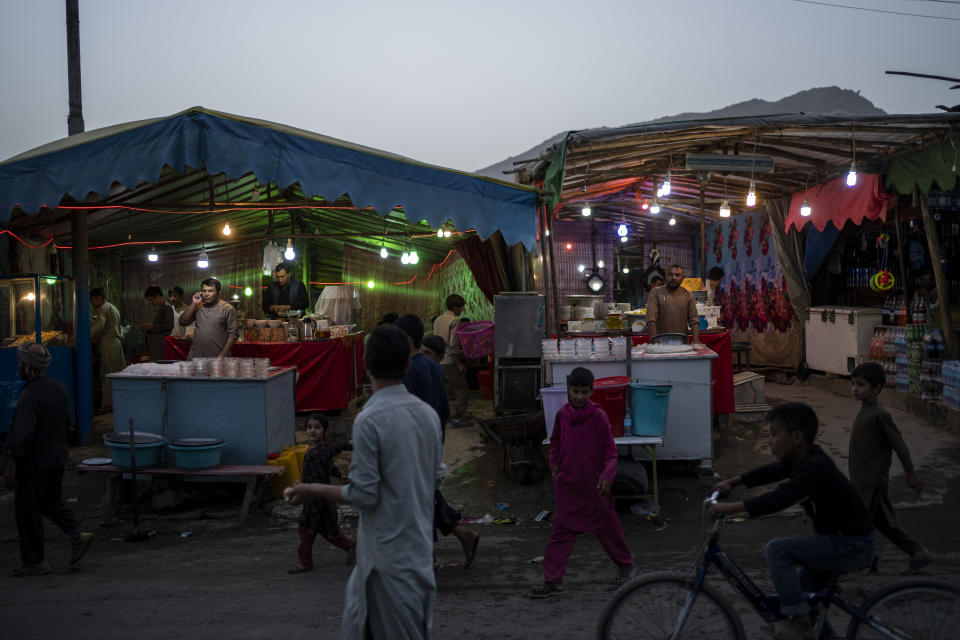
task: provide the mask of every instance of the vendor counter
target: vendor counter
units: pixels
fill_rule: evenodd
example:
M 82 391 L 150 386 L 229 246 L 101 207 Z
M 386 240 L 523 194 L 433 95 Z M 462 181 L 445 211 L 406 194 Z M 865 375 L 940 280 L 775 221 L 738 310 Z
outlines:
M 109 374 L 112 385 L 114 426 L 117 431 L 126 431 L 133 419 L 134 430 L 160 434 L 171 440 L 197 437 L 225 439 L 228 443 L 221 453 L 221 463 L 228 465 L 264 465 L 268 454 L 295 444 L 294 391 L 297 370 L 281 366 L 264 378 L 222 378 L 128 375 L 123 373 Z
M 295 410 L 299 412 L 333 410 L 341 410 L 347 407 L 354 395 L 356 387 L 362 384 L 364 376 L 364 333 L 356 333 L 345 337 L 320 341 L 293 342 L 289 343 L 239 342 L 234 345 L 231 356 L 243 358 L 269 358 L 273 366 L 296 367 L 298 374 L 296 385 Z M 191 339 L 178 337 L 166 337 L 164 347 L 164 358 L 170 360 L 185 360 L 191 346 Z

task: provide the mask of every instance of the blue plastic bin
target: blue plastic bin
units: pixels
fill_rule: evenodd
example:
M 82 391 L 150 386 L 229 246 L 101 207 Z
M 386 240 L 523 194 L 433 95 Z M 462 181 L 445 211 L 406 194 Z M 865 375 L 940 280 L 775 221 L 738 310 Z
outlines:
M 632 429 L 633 434 L 639 436 L 664 436 L 667 425 L 667 416 L 669 408 L 671 385 L 647 385 L 631 383 L 631 401 Z
M 183 469 L 205 469 L 215 467 L 220 464 L 221 451 L 228 443 L 222 442 L 215 444 L 200 446 L 180 446 L 173 444 L 168 444 L 168 450 L 172 453 L 173 463 L 176 467 Z

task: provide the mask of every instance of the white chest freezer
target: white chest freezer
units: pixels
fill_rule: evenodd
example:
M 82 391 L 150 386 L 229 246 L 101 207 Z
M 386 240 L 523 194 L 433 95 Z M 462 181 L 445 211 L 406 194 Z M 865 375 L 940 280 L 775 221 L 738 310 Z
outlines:
M 856 365 L 857 356 L 868 356 L 870 348 L 870 342 L 876 327 L 882 323 L 882 309 L 871 307 L 822 306 L 809 308 L 809 317 L 806 323 L 806 356 L 807 366 L 811 369 L 841 375 L 848 375 Z

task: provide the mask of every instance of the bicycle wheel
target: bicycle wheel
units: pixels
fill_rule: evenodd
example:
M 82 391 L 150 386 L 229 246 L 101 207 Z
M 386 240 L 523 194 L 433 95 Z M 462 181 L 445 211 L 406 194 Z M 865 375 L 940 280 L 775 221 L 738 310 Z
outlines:
M 687 602 L 690 589 L 690 578 L 685 574 L 661 572 L 643 575 L 632 580 L 618 590 L 603 611 L 596 636 L 601 640 L 656 638 L 660 640 L 671 638 L 680 613 L 686 613 L 686 618 L 682 631 L 676 638 L 723 640 L 745 640 L 746 637 L 739 619 L 730 605 L 707 584 L 702 586 L 691 607 L 687 608 Z
M 957 638 L 960 627 L 960 586 L 934 579 L 921 578 L 899 581 L 879 591 L 867 600 L 861 610 L 865 616 L 869 616 L 872 622 L 863 622 L 856 618 L 851 619 L 847 633 L 848 640 L 860 640 L 900 638 L 914 640 L 950 640 Z

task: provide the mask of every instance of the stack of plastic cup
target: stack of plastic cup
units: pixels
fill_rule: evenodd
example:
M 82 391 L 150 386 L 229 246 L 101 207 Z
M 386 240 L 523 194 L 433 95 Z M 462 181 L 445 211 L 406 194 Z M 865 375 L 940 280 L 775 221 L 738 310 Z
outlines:
M 574 339 L 563 339 L 559 341 L 558 359 L 563 360 L 572 360 L 576 358 L 576 343 Z
M 612 338 L 611 353 L 611 357 L 615 360 L 625 360 L 627 357 L 627 347 L 626 338 L 622 336 L 619 336 Z
M 239 359 L 235 358 L 223 358 L 223 377 L 234 378 L 238 377 Z
M 222 358 L 211 358 L 209 361 L 209 365 L 210 369 L 209 373 L 210 377 L 221 378 L 219 377 L 224 377 L 224 362 Z
M 182 377 L 191 377 L 196 375 L 195 370 L 195 365 L 194 361 L 185 361 L 179 361 L 179 375 Z
M 559 355 L 559 351 L 557 341 L 552 339 L 548 340 L 542 340 L 542 355 L 545 360 L 556 360 Z
M 576 355 L 577 359 L 584 360 L 590 359 L 593 354 L 593 340 L 590 338 L 576 338 Z
M 210 358 L 196 358 L 193 360 L 194 366 L 194 375 L 200 377 L 208 377 L 210 374 Z
M 269 374 L 270 362 L 269 358 L 256 358 L 254 361 L 254 368 L 255 376 L 261 378 L 266 378 Z

